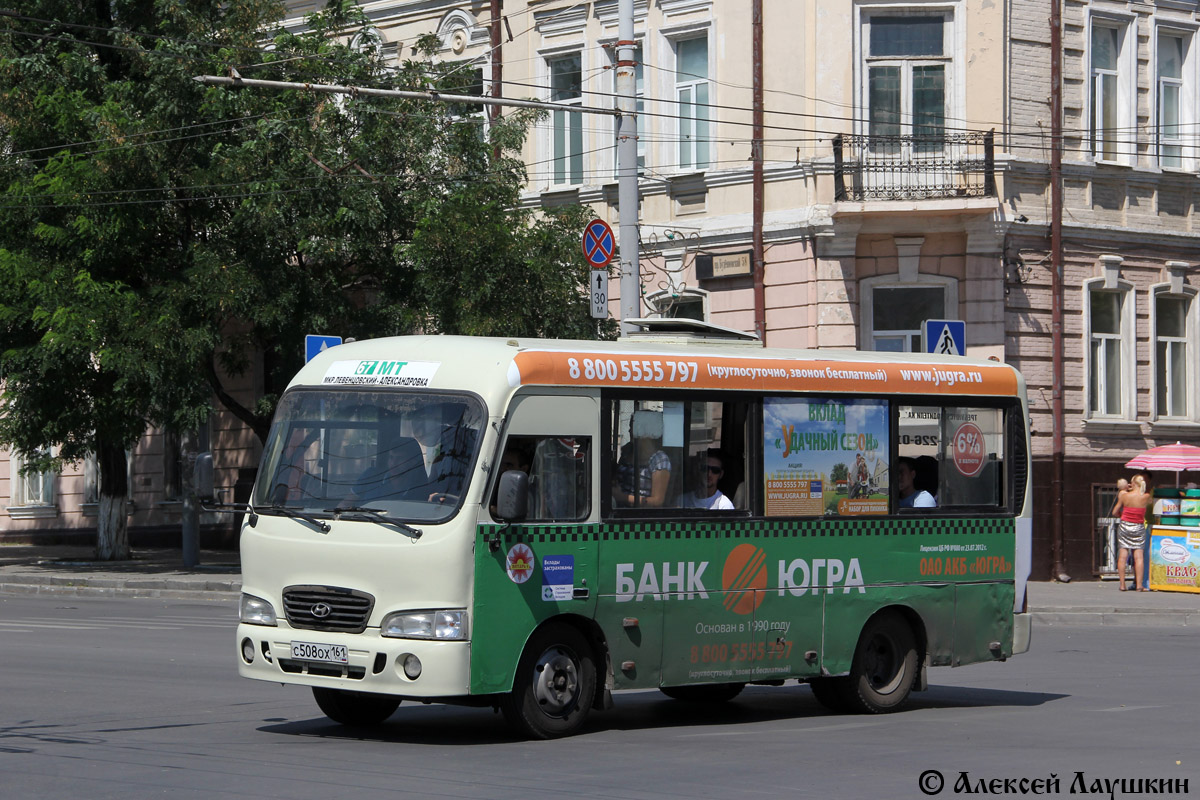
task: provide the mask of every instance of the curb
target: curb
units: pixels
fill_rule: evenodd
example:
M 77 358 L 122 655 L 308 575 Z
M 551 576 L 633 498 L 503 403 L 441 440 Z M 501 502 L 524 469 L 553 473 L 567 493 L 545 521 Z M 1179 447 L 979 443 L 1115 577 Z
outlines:
M 227 601 L 237 597 L 241 588 L 241 578 L 197 581 L 170 577 L 155 578 L 142 576 L 127 578 L 58 576 L 52 575 L 18 575 L 0 576 L 0 593 L 69 595 L 78 596 L 110 596 Z
M 1090 627 L 1094 626 L 1179 627 L 1200 627 L 1200 611 L 1186 610 L 1117 610 L 1111 609 L 1057 608 L 1030 612 L 1033 621 L 1036 625 Z

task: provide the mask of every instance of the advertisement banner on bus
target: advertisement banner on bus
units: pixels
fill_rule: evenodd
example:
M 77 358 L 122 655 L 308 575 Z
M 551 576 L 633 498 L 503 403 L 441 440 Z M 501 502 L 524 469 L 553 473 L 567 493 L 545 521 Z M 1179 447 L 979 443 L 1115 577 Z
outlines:
M 887 514 L 889 465 L 888 406 L 886 401 L 858 399 L 768 398 L 763 403 L 763 443 L 765 512 L 767 516 L 803 515 L 808 516 L 874 514 Z

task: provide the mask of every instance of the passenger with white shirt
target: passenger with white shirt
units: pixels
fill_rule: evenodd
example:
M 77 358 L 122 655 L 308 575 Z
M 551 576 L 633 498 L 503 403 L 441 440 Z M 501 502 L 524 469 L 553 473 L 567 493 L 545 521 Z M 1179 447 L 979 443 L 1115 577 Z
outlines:
M 724 460 L 719 450 L 709 448 L 699 460 L 698 467 L 700 472 L 694 480 L 695 489 L 684 494 L 680 499 L 680 508 L 702 508 L 710 510 L 733 510 L 735 504 L 716 487 L 724 474 Z

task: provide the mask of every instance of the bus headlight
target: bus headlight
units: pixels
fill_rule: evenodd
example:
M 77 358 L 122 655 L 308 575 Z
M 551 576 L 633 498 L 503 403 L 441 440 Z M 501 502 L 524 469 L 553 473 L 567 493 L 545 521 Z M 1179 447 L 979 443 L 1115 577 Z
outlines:
M 381 635 L 386 637 L 420 639 L 451 640 L 465 640 L 467 636 L 467 612 L 463 610 L 434 610 L 428 611 L 395 612 L 385 617 L 381 625 Z
M 242 593 L 240 604 L 240 622 L 250 624 L 268 626 L 276 626 L 277 622 L 275 610 L 269 602 L 255 596 Z

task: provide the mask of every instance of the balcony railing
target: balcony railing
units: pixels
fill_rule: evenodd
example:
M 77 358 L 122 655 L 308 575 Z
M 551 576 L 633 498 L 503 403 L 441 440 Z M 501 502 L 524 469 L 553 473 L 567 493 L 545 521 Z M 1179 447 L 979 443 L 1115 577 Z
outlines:
M 835 190 L 835 199 L 839 201 L 890 200 L 914 200 L 996 196 L 994 169 L 994 131 L 935 136 L 896 135 L 892 136 L 838 135 L 833 139 Z

